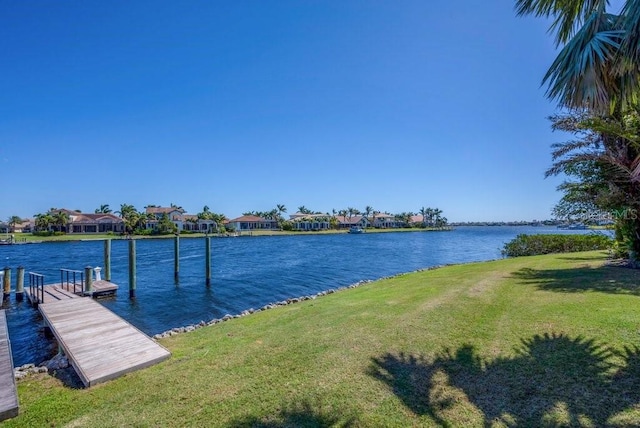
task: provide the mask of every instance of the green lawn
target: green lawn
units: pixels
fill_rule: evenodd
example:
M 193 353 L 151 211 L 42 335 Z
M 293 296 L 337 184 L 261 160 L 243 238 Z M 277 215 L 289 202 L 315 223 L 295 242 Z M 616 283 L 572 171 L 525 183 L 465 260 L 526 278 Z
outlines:
M 173 354 L 169 361 L 89 389 L 74 389 L 47 375 L 35 375 L 19 382 L 20 417 L 6 422 L 7 426 L 150 426 L 263 426 L 268 427 L 295 426 L 640 426 L 640 271 L 603 265 L 604 253 L 591 252 L 529 257 L 450 267 L 398 276 L 327 296 L 251 315 L 162 340 Z

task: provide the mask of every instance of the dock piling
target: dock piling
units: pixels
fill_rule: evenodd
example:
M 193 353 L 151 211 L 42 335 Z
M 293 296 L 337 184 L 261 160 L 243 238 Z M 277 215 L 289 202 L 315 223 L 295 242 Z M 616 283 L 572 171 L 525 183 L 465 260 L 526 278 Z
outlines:
M 206 274 L 206 285 L 208 288 L 211 284 L 211 253 L 210 242 L 211 238 L 208 236 L 205 238 L 206 246 L 205 256 L 206 260 L 206 268 L 205 266 Z
M 106 239 L 104 242 L 104 272 L 105 280 L 107 281 L 111 281 L 111 239 Z
M 174 239 L 174 280 L 177 284 L 179 281 L 179 235 L 176 235 Z
M 89 266 L 88 266 L 86 267 L 85 268 L 85 272 L 84 277 L 85 275 L 84 294 L 87 295 L 91 295 L 93 292 L 93 268 Z
M 20 265 L 17 269 L 16 288 L 15 292 L 15 296 L 17 301 L 22 301 L 24 297 L 24 278 L 25 268 L 21 266 Z
M 4 269 L 3 282 L 3 301 L 9 299 L 10 295 L 11 285 L 11 268 L 9 267 L 5 267 Z
M 135 299 L 136 285 L 136 247 L 135 240 L 130 240 L 129 243 L 129 295 L 130 299 Z

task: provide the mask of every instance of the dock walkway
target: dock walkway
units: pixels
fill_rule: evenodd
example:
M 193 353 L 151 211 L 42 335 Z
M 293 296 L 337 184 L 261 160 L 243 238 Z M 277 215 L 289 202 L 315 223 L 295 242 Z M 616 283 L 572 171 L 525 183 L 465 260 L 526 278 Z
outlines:
M 19 408 L 18 399 L 13 367 L 13 363 L 5 313 L 5 310 L 0 310 L 0 421 L 17 416 L 19 412 Z
M 35 287 L 32 292 L 31 287 L 25 287 L 25 292 L 30 302 L 35 305 L 42 303 L 48 303 L 70 299 L 79 298 L 85 295 L 82 284 L 64 283 L 57 283 L 53 284 L 48 284 L 43 286 L 42 297 L 38 295 L 38 291 Z M 117 291 L 118 286 L 108 281 L 101 280 L 93 282 L 93 288 L 92 292 L 86 295 L 93 297 L 98 297 L 112 295 Z
M 86 387 L 110 380 L 130 372 L 153 365 L 170 357 L 170 352 L 133 326 L 98 303 L 87 297 L 79 297 L 70 293 L 75 297 L 46 301 L 37 306 L 65 354 Z

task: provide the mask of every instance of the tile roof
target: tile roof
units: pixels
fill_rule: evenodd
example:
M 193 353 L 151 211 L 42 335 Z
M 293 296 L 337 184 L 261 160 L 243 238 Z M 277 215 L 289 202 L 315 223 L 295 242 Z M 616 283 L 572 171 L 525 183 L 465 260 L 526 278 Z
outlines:
M 153 214 L 170 213 L 176 211 L 181 212 L 179 213 L 184 213 L 185 211 L 184 209 L 176 207 L 145 207 L 146 213 Z
M 275 222 L 275 220 L 268 220 L 257 216 L 251 215 L 246 215 L 233 219 L 229 220 L 229 223 L 242 222 Z

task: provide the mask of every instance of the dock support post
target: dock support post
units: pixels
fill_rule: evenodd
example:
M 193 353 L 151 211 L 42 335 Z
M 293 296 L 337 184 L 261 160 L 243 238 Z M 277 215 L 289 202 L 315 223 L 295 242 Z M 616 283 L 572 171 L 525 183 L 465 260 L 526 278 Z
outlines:
M 5 267 L 4 269 L 3 282 L 3 301 L 9 299 L 10 295 L 11 285 L 11 271 L 10 267 Z
M 85 268 L 85 275 L 84 273 L 85 278 L 84 291 L 83 295 L 92 295 L 93 291 L 93 268 L 89 266 L 88 266 L 86 267 Z
M 24 278 L 25 268 L 21 266 L 20 265 L 17 269 L 17 274 L 16 285 L 15 296 L 17 301 L 22 301 L 24 297 Z
M 206 243 L 206 252 L 205 250 L 206 265 L 205 269 L 206 273 L 206 286 L 210 288 L 211 282 L 211 254 L 210 241 L 211 239 L 208 235 L 205 239 Z
M 129 243 L 129 295 L 130 299 L 134 299 L 136 290 L 136 247 L 135 240 L 130 240 Z
M 174 280 L 177 284 L 179 281 L 179 237 L 177 234 L 174 239 Z
M 104 276 L 106 281 L 111 281 L 111 239 L 106 239 L 104 242 Z

